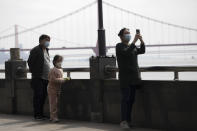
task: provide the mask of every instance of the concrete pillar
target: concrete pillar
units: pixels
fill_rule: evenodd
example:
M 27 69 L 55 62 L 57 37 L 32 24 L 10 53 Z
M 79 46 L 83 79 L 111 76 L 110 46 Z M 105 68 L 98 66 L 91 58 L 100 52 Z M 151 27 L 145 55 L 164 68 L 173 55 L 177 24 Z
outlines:
M 95 122 L 102 123 L 104 118 L 103 115 L 104 108 L 103 105 L 103 94 L 104 96 L 103 92 L 104 94 L 103 88 L 103 84 L 102 80 L 90 80 L 90 85 L 91 101 L 91 112 L 90 117 L 92 122 Z
M 10 59 L 11 61 L 20 60 L 20 49 L 18 48 L 10 48 Z
M 11 113 L 15 114 L 16 112 L 17 114 L 17 107 L 16 98 L 17 100 L 16 93 L 16 79 L 25 78 L 27 78 L 26 65 L 26 61 L 24 61 L 21 59 L 20 58 L 20 49 L 18 48 L 11 48 L 10 51 L 10 58 L 9 60 L 5 62 L 5 77 L 9 84 L 10 92 L 10 97 L 9 95 L 10 100 L 9 98 L 11 104 L 10 106 L 12 110 L 11 109 Z
M 103 90 L 104 86 L 103 84 L 104 79 L 112 79 L 116 78 L 116 71 L 110 71 L 109 68 L 112 67 L 114 68 L 116 65 L 116 58 L 114 57 L 102 57 L 96 56 L 98 57 L 91 57 L 90 60 L 90 79 L 91 99 L 92 103 L 91 110 L 91 121 L 96 122 L 103 122 L 103 99 L 104 95 Z
M 27 78 L 26 65 L 26 61 L 25 61 L 21 59 L 20 58 L 20 49 L 18 48 L 11 48 L 10 51 L 10 58 L 9 60 L 5 62 L 5 78 L 8 79 L 14 79 Z

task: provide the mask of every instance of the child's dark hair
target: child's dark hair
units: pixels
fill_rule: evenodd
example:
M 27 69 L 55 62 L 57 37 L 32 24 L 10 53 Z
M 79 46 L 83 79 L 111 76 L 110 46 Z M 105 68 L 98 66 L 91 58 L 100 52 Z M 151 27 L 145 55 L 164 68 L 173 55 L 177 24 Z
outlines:
M 42 34 L 39 38 L 39 42 L 40 42 L 45 39 L 49 39 L 50 41 L 50 36 L 46 35 L 47 34 Z
M 55 65 L 57 61 L 57 60 L 61 59 L 62 61 L 63 57 L 59 55 L 55 55 L 53 60 L 53 64 L 55 67 Z
M 127 28 L 123 28 L 119 31 L 118 36 L 121 37 L 122 37 L 124 33 L 125 30 L 127 30 Z

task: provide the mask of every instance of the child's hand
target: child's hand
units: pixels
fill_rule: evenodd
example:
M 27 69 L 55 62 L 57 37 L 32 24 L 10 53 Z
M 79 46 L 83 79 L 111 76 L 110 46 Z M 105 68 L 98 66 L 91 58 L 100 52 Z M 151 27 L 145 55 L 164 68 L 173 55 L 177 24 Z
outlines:
M 69 77 L 63 79 L 66 81 L 70 81 L 72 79 Z

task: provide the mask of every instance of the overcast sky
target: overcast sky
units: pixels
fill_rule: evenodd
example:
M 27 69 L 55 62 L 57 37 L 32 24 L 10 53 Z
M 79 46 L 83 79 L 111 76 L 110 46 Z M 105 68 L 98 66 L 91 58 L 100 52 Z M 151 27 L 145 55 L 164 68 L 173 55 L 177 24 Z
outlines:
M 40 24 L 58 17 L 68 13 L 85 5 L 89 3 L 93 2 L 93 0 L 0 0 L 0 14 L 1 18 L 0 23 L 0 31 L 15 24 L 24 25 L 22 26 L 29 27 L 34 26 Z M 197 0 L 104 0 L 118 6 L 135 12 L 144 15 L 155 18 L 172 23 L 190 27 L 197 28 L 197 14 L 196 16 L 197 8 Z
M 96 0 L 0 0 L 0 14 L 1 18 L 0 22 L 0 37 L 14 32 L 14 25 L 17 24 L 26 28 L 30 28 L 35 26 L 49 21 L 62 16 L 82 7 L 86 5 L 95 1 Z M 104 0 L 107 2 L 117 6 L 145 16 L 153 18 L 174 24 L 180 25 L 197 29 L 197 0 Z M 76 19 L 75 18 L 71 19 L 69 16 L 70 24 L 64 24 L 67 22 L 62 20 L 62 24 L 57 22 L 54 28 L 52 24 L 49 28 L 48 26 L 42 30 L 36 30 L 41 33 L 46 33 L 50 35 L 55 40 L 54 37 L 61 39 L 65 39 L 69 41 L 85 45 L 95 45 L 97 40 L 97 32 L 96 34 L 97 26 L 97 22 L 96 18 L 97 14 L 97 7 L 95 4 L 93 7 L 85 12 L 88 17 L 80 17 Z M 166 31 L 165 33 L 155 31 L 153 26 L 150 26 L 152 32 L 149 32 L 148 26 L 144 27 L 142 23 L 139 28 L 145 30 L 142 30 L 145 41 L 149 44 L 160 43 L 174 43 L 178 41 L 180 43 L 188 42 L 190 38 L 189 33 L 184 30 L 185 33 L 183 38 L 182 32 L 173 32 L 172 29 L 170 33 Z M 106 32 L 107 44 L 112 44 L 113 45 L 119 41 L 117 34 L 121 27 L 126 26 L 133 29 L 132 32 L 134 32 L 134 29 L 139 27 L 133 28 L 132 22 L 133 20 L 132 18 L 131 23 L 125 24 L 121 24 L 120 16 L 121 12 L 118 13 L 112 10 L 109 17 L 104 17 L 104 25 Z M 23 48 L 30 48 L 37 44 L 37 40 L 39 36 L 34 34 L 34 37 L 30 32 L 25 35 L 19 38 L 19 43 L 23 44 Z M 14 37 L 6 39 L 0 41 L 0 48 L 4 47 L 9 48 L 14 46 Z M 71 45 L 71 44 L 60 41 L 52 41 L 53 45 L 51 46 L 56 46 L 61 47 Z M 192 42 L 196 42 L 197 38 L 195 33 L 191 34 Z M 7 32 L 1 33 L 6 28 L 11 27 L 11 29 Z M 156 29 L 162 31 L 161 26 L 157 25 Z M 127 19 L 127 14 L 123 17 Z M 95 24 L 91 27 L 91 23 Z M 103 11 L 106 11 L 108 15 L 107 9 Z M 113 17 L 114 14 L 117 17 Z M 21 26 L 19 30 L 21 31 Z M 79 21 L 80 23 L 75 22 Z M 66 29 L 66 33 L 64 32 Z

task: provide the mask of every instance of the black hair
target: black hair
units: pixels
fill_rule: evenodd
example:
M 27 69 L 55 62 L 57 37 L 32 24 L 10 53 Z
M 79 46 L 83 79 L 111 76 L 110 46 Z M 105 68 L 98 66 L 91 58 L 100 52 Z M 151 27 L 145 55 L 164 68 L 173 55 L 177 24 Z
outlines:
M 51 40 L 50 39 L 50 36 L 46 35 L 47 34 L 42 34 L 39 38 L 39 44 L 42 40 L 47 39 Z
M 58 59 L 63 59 L 63 57 L 59 55 L 55 55 L 53 61 L 53 63 L 54 67 Z
M 118 36 L 121 37 L 124 35 L 124 31 L 129 29 L 127 28 L 123 28 L 119 31 Z

